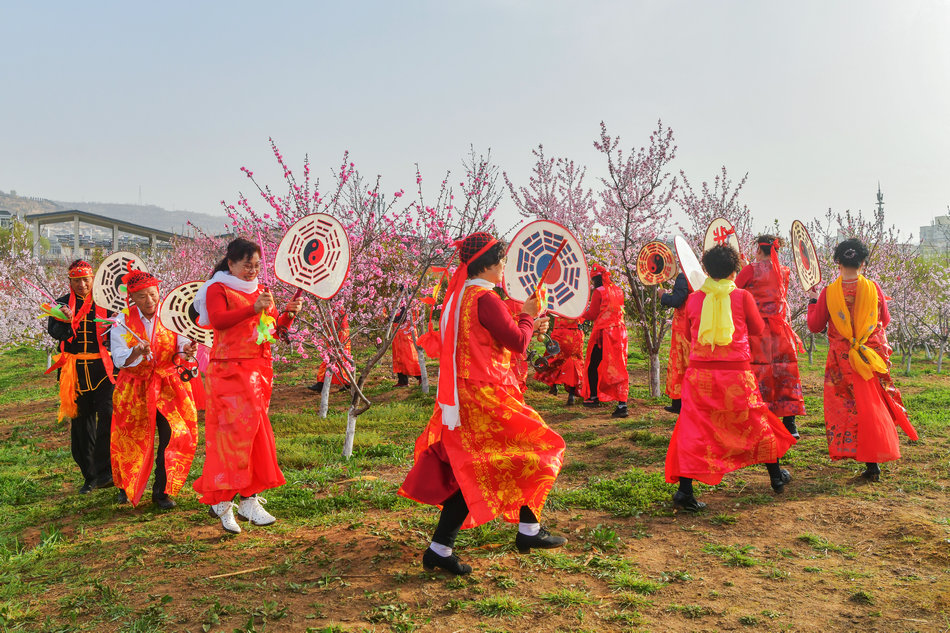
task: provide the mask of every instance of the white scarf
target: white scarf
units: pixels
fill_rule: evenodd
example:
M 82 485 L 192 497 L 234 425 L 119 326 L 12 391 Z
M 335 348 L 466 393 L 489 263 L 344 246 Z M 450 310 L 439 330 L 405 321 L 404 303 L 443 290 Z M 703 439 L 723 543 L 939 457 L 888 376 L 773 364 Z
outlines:
M 477 286 L 488 289 L 493 289 L 496 285 L 484 279 L 477 278 L 466 280 L 456 305 L 446 307 L 440 320 L 440 333 L 446 331 L 447 318 L 452 314 L 455 321 L 455 339 L 453 347 L 457 351 L 458 324 L 461 304 L 465 293 L 465 289 L 471 286 Z M 455 392 L 454 405 L 450 406 L 439 403 L 438 396 L 435 403 L 442 409 L 442 422 L 449 430 L 453 430 L 460 425 L 460 413 L 459 406 L 457 362 L 454 356 L 452 360 L 455 371 L 456 380 L 454 386 Z
M 211 325 L 207 309 L 206 297 L 208 289 L 213 285 L 219 283 L 223 284 L 229 288 L 247 294 L 253 293 L 258 290 L 258 280 L 246 281 L 234 276 L 229 271 L 217 271 L 210 279 L 201 286 L 196 295 L 194 301 L 194 305 L 199 315 L 198 324 L 203 327 L 210 327 Z

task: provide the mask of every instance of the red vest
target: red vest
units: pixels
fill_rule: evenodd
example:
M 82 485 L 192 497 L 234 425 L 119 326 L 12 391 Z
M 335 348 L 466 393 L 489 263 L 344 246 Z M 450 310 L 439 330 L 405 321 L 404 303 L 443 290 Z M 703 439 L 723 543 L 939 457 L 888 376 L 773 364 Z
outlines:
M 511 369 L 511 352 L 502 346 L 478 320 L 478 300 L 486 293 L 493 293 L 493 290 L 476 286 L 469 286 L 464 291 L 460 307 L 456 356 L 457 378 L 499 384 L 507 384 L 517 387 L 518 382 Z

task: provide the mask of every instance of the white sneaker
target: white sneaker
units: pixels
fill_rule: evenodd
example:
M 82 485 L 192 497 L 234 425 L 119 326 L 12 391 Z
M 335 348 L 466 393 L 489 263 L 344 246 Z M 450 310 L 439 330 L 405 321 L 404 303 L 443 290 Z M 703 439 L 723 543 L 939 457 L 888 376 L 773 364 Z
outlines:
M 212 517 L 219 518 L 225 531 L 236 535 L 242 531 L 234 516 L 233 509 L 235 505 L 233 501 L 225 501 L 217 504 L 209 505 L 209 513 Z
M 237 517 L 241 519 L 250 521 L 252 525 L 259 526 L 264 526 L 272 524 L 276 521 L 276 518 L 267 512 L 261 505 L 266 503 L 266 499 L 257 495 L 254 495 L 248 498 L 242 498 L 237 511 Z

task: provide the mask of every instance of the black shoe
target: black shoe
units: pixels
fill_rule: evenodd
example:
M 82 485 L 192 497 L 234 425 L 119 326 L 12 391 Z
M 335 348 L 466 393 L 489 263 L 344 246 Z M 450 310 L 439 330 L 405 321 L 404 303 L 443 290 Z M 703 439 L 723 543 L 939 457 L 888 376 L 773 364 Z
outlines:
M 85 495 L 90 493 L 95 487 L 94 483 L 89 482 L 85 482 L 77 492 L 81 495 Z
M 155 497 L 154 494 L 152 499 L 154 504 L 162 510 L 169 510 L 175 508 L 177 505 L 175 501 L 170 498 L 166 496 L 162 497 Z
M 783 419 L 783 424 L 788 431 L 796 440 L 800 439 L 800 435 L 795 422 L 796 421 L 786 422 Z
M 585 399 L 582 403 L 584 407 L 593 408 L 600 407 L 600 401 L 596 396 L 591 398 Z
M 865 470 L 861 473 L 860 477 L 868 481 L 873 482 L 879 482 L 881 473 L 879 465 L 875 464 L 872 466 L 867 466 Z
M 707 504 L 698 501 L 693 494 L 686 494 L 678 490 L 672 497 L 674 508 L 681 509 L 688 512 L 696 512 L 706 508 Z
M 409 387 L 408 375 L 399 373 L 397 375 L 397 380 L 396 387 Z
M 568 540 L 564 537 L 551 535 L 542 525 L 538 534 L 531 536 L 518 532 L 515 543 L 519 553 L 529 553 L 532 548 L 545 549 L 551 549 L 563 546 Z
M 110 488 L 114 486 L 114 481 L 111 476 L 106 479 L 102 480 L 96 482 L 95 487 L 97 489 L 106 489 Z
M 307 387 L 310 390 L 316 392 L 321 392 L 323 388 L 323 382 L 318 382 Z
M 116 496 L 115 503 L 120 505 L 130 503 L 126 492 L 124 489 L 120 489 Z
M 423 568 L 428 571 L 433 571 L 436 567 L 455 575 L 465 575 L 472 572 L 472 566 L 460 562 L 454 554 L 446 557 L 440 556 L 431 549 L 427 548 L 423 555 Z
M 614 411 L 612 412 L 611 417 L 616 418 L 624 418 L 628 417 L 628 409 L 626 404 L 622 405 L 617 405 Z
M 575 404 L 575 394 L 572 392 L 570 392 L 566 403 L 567 406 L 574 406 Z
M 681 408 L 670 405 L 671 406 L 667 406 L 663 407 L 665 411 L 672 413 L 677 415 L 681 413 Z
M 791 476 L 788 470 L 784 469 L 780 469 L 780 476 L 771 478 L 771 487 L 776 494 L 780 494 L 784 491 L 784 486 L 791 481 Z
M 557 395 L 558 393 L 558 388 L 557 384 L 553 384 L 555 385 L 551 385 L 548 391 L 549 394 L 553 395 Z

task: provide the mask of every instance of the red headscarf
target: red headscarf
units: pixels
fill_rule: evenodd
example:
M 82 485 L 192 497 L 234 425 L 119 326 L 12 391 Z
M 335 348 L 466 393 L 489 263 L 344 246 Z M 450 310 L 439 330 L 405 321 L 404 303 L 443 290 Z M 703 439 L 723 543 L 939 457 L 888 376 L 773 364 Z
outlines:
M 776 238 L 771 241 L 762 241 L 757 244 L 761 247 L 765 246 L 770 247 L 770 261 L 779 283 L 781 295 L 784 300 L 786 293 L 785 286 L 783 280 L 778 255 L 778 250 L 780 246 L 780 240 Z
M 459 253 L 460 264 L 449 281 L 443 307 L 443 325 L 441 329 L 441 342 L 439 382 L 437 401 L 443 411 L 443 420 L 451 430 L 457 425 L 458 408 L 455 359 L 458 316 L 458 309 L 465 283 L 468 277 L 468 264 L 477 259 L 498 242 L 490 233 L 476 232 L 455 243 Z
M 601 276 L 604 287 L 611 284 L 610 275 L 609 271 L 605 267 L 600 264 L 594 263 L 590 268 L 590 278 L 592 279 L 596 276 Z

